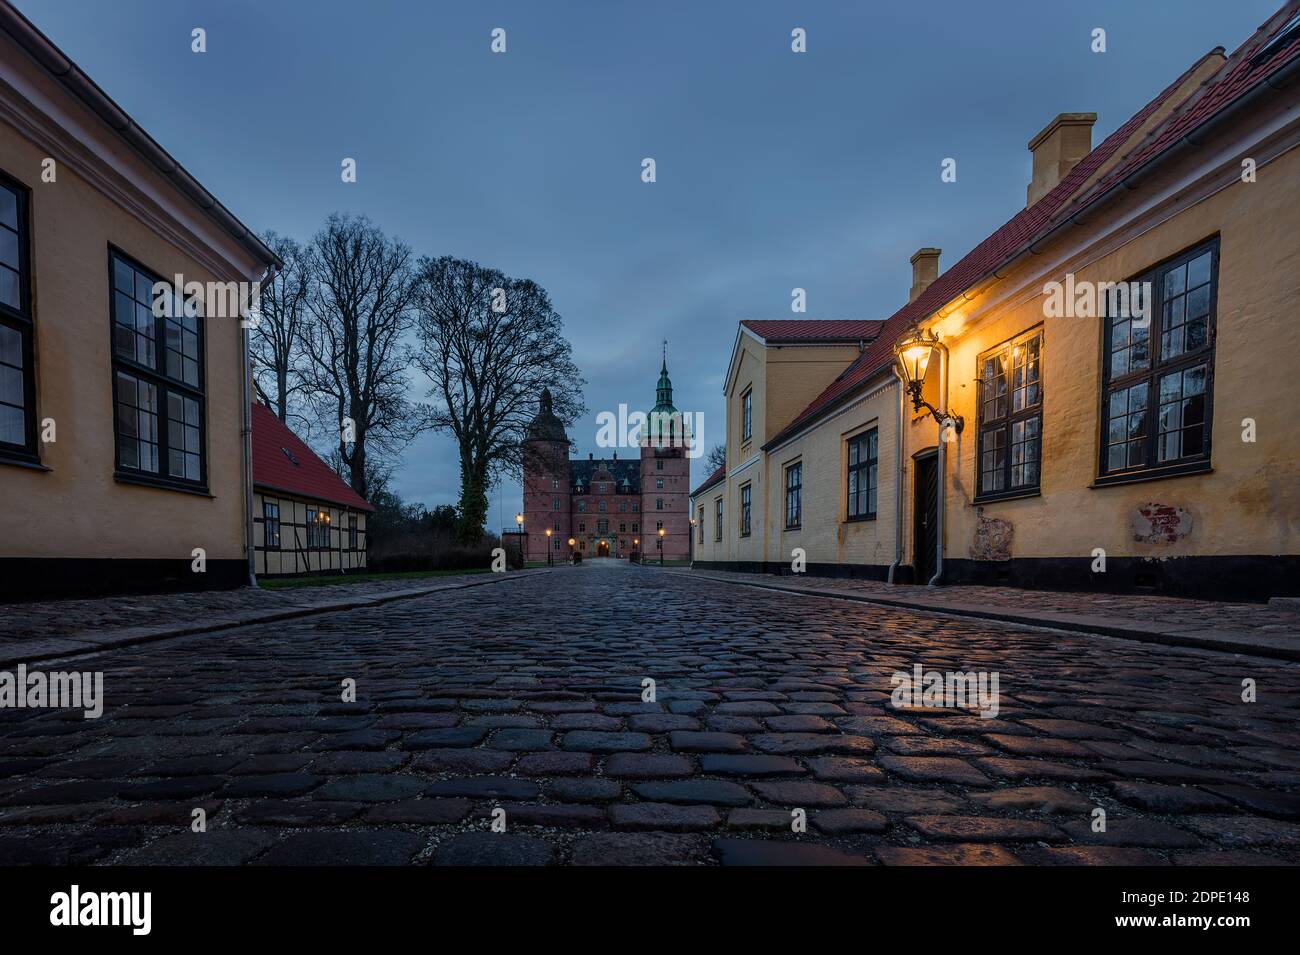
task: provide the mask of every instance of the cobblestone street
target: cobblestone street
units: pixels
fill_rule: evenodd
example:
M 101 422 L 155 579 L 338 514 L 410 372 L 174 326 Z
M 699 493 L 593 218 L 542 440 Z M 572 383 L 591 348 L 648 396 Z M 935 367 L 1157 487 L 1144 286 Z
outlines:
M 182 864 L 1295 864 L 1300 856 L 1300 669 L 1285 661 L 1058 632 L 775 591 L 685 572 L 597 561 L 384 604 L 109 650 L 28 668 L 104 672 L 105 709 L 99 720 L 76 711 L 0 709 L 0 863 Z M 890 675 L 916 667 L 999 674 L 998 715 L 943 708 L 895 709 Z M 356 703 L 340 702 L 346 679 L 356 680 Z M 196 808 L 206 811 L 207 832 L 190 831 Z M 655 680 L 656 702 L 640 702 L 645 679 Z M 1257 702 L 1242 702 L 1243 680 L 1255 681 Z M 504 810 L 505 832 L 490 831 L 496 809 Z M 1095 831 L 1096 809 L 1104 809 L 1105 832 Z M 807 832 L 791 831 L 802 809 Z

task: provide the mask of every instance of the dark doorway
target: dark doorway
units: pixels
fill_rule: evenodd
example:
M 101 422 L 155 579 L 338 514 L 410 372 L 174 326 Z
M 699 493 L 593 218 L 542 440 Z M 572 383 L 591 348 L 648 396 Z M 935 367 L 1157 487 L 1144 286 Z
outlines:
M 603 540 L 598 543 L 597 554 L 598 557 L 609 557 L 609 546 L 607 541 Z
M 937 566 L 939 541 L 938 536 L 938 452 L 930 452 L 915 458 L 915 489 L 913 562 L 916 584 L 925 584 L 934 576 Z

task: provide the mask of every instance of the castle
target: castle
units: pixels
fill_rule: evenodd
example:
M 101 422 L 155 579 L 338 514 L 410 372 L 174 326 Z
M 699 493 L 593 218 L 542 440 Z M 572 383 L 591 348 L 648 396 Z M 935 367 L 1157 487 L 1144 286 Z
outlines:
M 570 460 L 571 443 L 563 425 L 553 411 L 549 389 L 542 389 L 538 413 L 531 423 L 524 443 L 523 524 L 525 554 L 530 561 L 545 561 L 549 552 L 555 560 L 567 560 L 573 551 L 585 559 L 596 557 L 627 558 L 639 552 L 648 561 L 683 561 L 689 559 L 691 544 L 689 513 L 689 459 L 679 413 L 674 405 L 665 357 L 656 390 L 656 403 L 639 438 L 639 457 L 620 459 L 616 451 L 610 459 Z

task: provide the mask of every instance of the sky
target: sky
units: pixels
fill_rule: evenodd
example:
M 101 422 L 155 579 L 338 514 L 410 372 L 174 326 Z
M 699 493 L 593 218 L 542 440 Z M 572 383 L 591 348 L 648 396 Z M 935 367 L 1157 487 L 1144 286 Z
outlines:
M 363 214 L 421 254 L 466 257 L 544 285 L 561 316 L 584 377 L 588 415 L 569 428 L 578 456 L 596 451 L 597 413 L 652 407 L 664 339 L 677 408 L 702 416 L 705 448 L 723 440 L 723 380 L 739 321 L 749 318 L 885 319 L 907 301 L 911 254 L 923 245 L 943 248 L 943 271 L 1023 206 L 1031 169 L 1027 142 L 1059 112 L 1096 111 L 1096 144 L 1204 53 L 1220 44 L 1231 51 L 1282 4 L 1282 0 L 1002 0 L 911 3 L 749 0 L 522 0 L 518 2 L 391 0 L 17 0 L 15 5 L 248 226 L 309 240 L 332 211 Z M 456 501 L 459 477 L 454 447 L 445 435 L 423 435 L 407 450 L 391 485 L 404 499 L 434 506 Z M 512 525 L 520 489 L 509 483 L 491 494 L 490 529 Z M 791 314 L 793 288 L 806 289 L 807 313 Z M 191 52 L 191 30 L 206 30 L 207 53 Z M 807 53 L 791 52 L 793 29 L 805 29 Z M 343 158 L 357 161 L 357 182 L 342 182 Z M 941 163 L 956 159 L 956 182 L 941 182 Z M 655 159 L 656 182 L 642 182 L 642 160 Z M 1105 29 L 1106 52 L 1091 51 L 1095 28 Z M 496 28 L 505 30 L 505 53 L 490 50 Z M 418 399 L 428 385 L 412 368 L 412 393 Z M 693 462 L 692 484 L 705 478 L 700 458 Z

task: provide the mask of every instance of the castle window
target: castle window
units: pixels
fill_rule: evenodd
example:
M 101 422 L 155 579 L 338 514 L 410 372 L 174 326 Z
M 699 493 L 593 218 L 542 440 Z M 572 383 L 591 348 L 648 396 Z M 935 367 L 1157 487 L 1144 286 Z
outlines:
M 664 469 L 664 462 L 662 458 L 656 458 L 656 470 L 661 471 Z
M 578 528 L 580 533 L 586 531 L 586 527 L 585 523 L 579 523 Z
M 619 505 L 619 511 L 625 513 L 627 510 L 627 501 L 622 501 Z
M 656 510 L 663 510 L 664 506 L 664 502 L 662 498 L 658 498 L 656 501 Z
M 639 533 L 639 523 L 635 522 L 632 525 L 632 533 Z
M 558 497 L 553 500 L 553 510 L 558 511 L 560 510 L 560 501 Z
M 606 511 L 606 501 L 602 499 L 598 503 L 598 511 L 602 512 Z
M 626 533 L 627 527 L 626 523 L 621 522 L 619 526 L 620 530 L 620 533 Z
M 631 504 L 631 512 L 637 512 L 639 507 L 638 503 L 634 500 Z
M 656 479 L 656 489 L 661 491 L 664 487 L 664 483 L 663 479 Z
M 586 503 L 585 499 L 580 499 L 577 504 L 577 508 L 579 512 L 586 512 Z
M 752 485 L 747 483 L 740 488 L 740 537 L 747 537 L 751 535 Z

